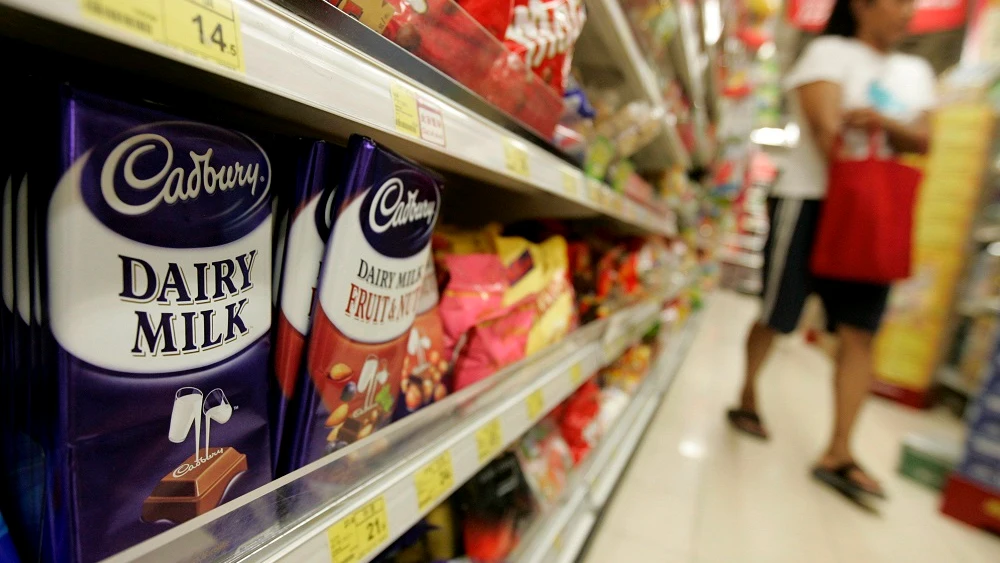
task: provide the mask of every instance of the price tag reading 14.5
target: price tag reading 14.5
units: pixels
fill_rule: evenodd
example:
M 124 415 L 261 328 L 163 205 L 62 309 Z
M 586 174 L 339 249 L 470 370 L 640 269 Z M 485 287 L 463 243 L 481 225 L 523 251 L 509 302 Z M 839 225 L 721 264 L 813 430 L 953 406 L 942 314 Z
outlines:
M 380 545 L 389 539 L 388 518 L 384 497 L 380 496 L 373 501 L 350 514 L 330 527 L 327 531 L 332 563 L 356 563 L 371 553 Z
M 86 16 L 112 26 L 194 54 L 239 71 L 244 70 L 240 29 L 236 8 L 232 0 L 81 0 L 82 11 Z

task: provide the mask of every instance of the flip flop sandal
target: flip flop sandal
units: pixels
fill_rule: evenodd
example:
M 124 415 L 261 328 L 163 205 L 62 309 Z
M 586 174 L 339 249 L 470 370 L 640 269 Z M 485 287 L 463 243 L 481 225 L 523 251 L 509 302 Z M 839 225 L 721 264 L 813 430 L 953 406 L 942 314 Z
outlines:
M 861 467 L 854 462 L 848 462 L 832 468 L 815 467 L 812 472 L 814 477 L 836 489 L 840 492 L 846 495 L 853 495 L 864 494 L 873 496 L 882 499 L 886 498 L 884 491 L 870 489 L 850 477 L 850 473 L 855 470 L 868 474 Z
M 735 429 L 744 433 L 762 440 L 767 440 L 769 437 L 764 427 L 758 414 L 754 411 L 743 409 L 730 409 L 727 413 L 727 417 L 730 423 Z

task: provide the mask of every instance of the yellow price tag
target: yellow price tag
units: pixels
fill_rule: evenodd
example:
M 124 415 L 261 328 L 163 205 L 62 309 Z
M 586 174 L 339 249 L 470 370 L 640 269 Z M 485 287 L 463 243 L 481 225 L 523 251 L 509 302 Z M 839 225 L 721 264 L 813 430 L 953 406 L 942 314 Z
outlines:
M 561 169 L 562 187 L 565 194 L 573 198 L 579 197 L 579 186 L 578 175 L 571 171 L 566 169 Z
M 994 499 L 989 499 L 984 502 L 984 512 L 994 518 L 1000 519 L 1000 500 Z
M 620 214 L 623 212 L 624 202 L 624 196 L 616 192 L 613 192 L 609 194 L 610 196 L 610 203 L 611 207 L 616 213 Z
M 476 438 L 478 457 L 479 462 L 483 463 L 492 457 L 499 451 L 503 444 L 502 427 L 499 419 L 495 418 L 476 431 Z
M 587 185 L 588 198 L 592 203 L 596 204 L 600 204 L 601 196 L 603 189 L 600 183 L 596 180 L 590 179 Z
M 601 189 L 599 194 L 600 204 L 605 210 L 610 209 L 611 205 L 611 201 L 613 197 L 613 194 L 610 189 L 603 188 L 605 189 Z
M 615 360 L 618 356 L 614 347 L 614 342 L 610 341 L 605 341 L 603 347 L 605 363 L 610 363 Z
M 526 177 L 530 177 L 529 157 L 527 149 L 523 144 L 508 138 L 504 138 L 503 143 L 505 166 L 508 171 L 514 174 Z
M 570 380 L 573 387 L 578 387 L 582 383 L 583 379 L 583 375 L 582 368 L 579 363 L 572 365 L 569 373 L 570 375 Z
M 81 10 L 86 16 L 112 26 L 172 47 L 194 54 L 235 70 L 243 72 L 244 66 L 240 27 L 236 8 L 232 0 L 81 0 Z
M 393 104 L 395 127 L 398 132 L 419 138 L 420 134 L 420 123 L 416 96 L 410 89 L 400 84 L 393 82 L 390 87 Z
M 562 551 L 563 547 L 563 541 L 562 534 L 560 533 L 556 535 L 553 541 L 553 545 L 554 549 L 558 551 Z
M 540 416 L 544 409 L 544 396 L 541 388 L 531 393 L 526 399 L 526 406 L 529 419 L 534 420 Z
M 446 451 L 416 472 L 414 479 L 419 509 L 424 510 L 444 496 L 454 485 L 454 470 L 450 451 Z
M 385 500 L 383 496 L 379 497 L 332 525 L 327 531 L 332 563 L 355 563 L 361 560 L 389 539 L 388 520 Z

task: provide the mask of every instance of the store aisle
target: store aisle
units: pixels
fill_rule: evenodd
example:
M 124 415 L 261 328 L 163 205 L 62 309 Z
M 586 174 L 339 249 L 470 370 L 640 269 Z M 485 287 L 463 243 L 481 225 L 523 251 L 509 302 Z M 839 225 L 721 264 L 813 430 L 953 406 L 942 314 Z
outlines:
M 883 481 L 891 500 L 880 504 L 881 516 L 869 515 L 811 479 L 808 469 L 829 435 L 831 407 L 831 364 L 823 354 L 794 336 L 779 342 L 762 378 L 761 402 L 773 438 L 765 444 L 730 431 L 723 414 L 737 393 L 743 361 L 743 337 L 757 310 L 757 300 L 720 291 L 712 298 L 698 337 L 598 528 L 584 560 L 588 563 L 615 561 L 634 563 L 923 563 L 1000 562 L 1000 540 L 939 515 L 937 494 L 895 475 L 901 437 L 913 431 L 961 435 L 961 424 L 944 413 L 920 413 L 874 398 L 861 417 L 857 453 L 863 463 Z

